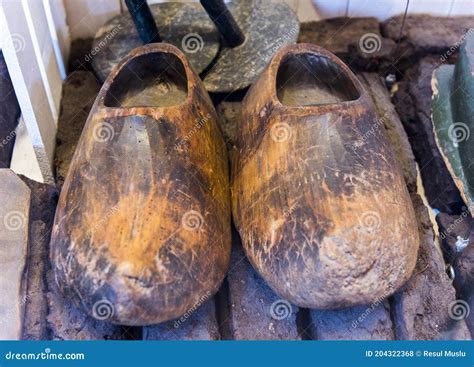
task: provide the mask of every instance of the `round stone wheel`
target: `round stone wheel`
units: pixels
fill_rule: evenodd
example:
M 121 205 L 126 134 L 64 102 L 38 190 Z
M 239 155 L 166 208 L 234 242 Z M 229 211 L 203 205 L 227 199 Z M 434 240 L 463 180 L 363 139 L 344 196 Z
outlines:
M 220 34 L 200 4 L 186 3 L 162 3 L 150 5 L 150 9 L 155 19 L 160 36 L 163 42 L 169 43 L 179 48 L 183 51 L 196 72 L 201 73 L 211 63 L 218 53 L 220 45 Z M 102 26 L 95 35 L 90 56 L 92 65 L 99 78 L 104 81 L 114 66 L 132 50 L 143 45 L 130 15 L 127 11 L 111 19 Z
M 203 78 L 206 89 L 210 92 L 219 93 L 236 91 L 247 87 L 255 81 L 267 64 L 279 49 L 287 45 L 296 43 L 298 37 L 300 26 L 297 16 L 289 6 L 282 2 L 258 0 L 243 0 L 227 4 L 229 9 L 245 36 L 245 42 L 238 46 L 233 48 L 224 47 L 210 69 Z

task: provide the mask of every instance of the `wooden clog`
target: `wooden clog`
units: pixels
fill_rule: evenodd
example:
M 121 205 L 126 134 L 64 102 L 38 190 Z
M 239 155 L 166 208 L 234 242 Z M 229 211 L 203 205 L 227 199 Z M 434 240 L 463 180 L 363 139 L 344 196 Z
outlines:
M 416 220 L 405 182 L 383 131 L 383 121 L 377 117 L 370 97 L 348 67 L 330 52 L 311 44 L 299 44 L 281 49 L 245 96 L 232 176 L 232 208 L 235 222 L 243 240 L 245 250 L 253 265 L 280 296 L 299 306 L 313 308 L 338 308 L 371 303 L 389 296 L 408 279 L 415 265 L 419 243 Z
M 193 310 L 216 292 L 227 271 L 231 247 L 229 186 L 226 151 L 212 103 L 201 82 L 182 53 L 172 45 L 152 44 L 133 50 L 111 74 L 100 91 L 85 126 L 63 187 L 56 214 L 51 243 L 51 254 L 55 277 L 61 290 L 96 318 L 127 325 L 147 325 L 173 319 Z

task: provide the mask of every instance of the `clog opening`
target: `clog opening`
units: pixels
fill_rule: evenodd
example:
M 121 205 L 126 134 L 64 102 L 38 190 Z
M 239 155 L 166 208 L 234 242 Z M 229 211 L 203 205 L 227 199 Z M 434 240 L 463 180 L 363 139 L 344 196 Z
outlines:
M 180 59 L 175 54 L 165 53 L 149 53 L 135 57 L 126 64 L 115 78 L 105 97 L 104 103 L 108 107 L 165 107 L 182 104 L 187 97 L 187 78 L 184 66 Z
M 337 64 L 326 57 L 310 53 L 304 53 L 300 54 L 290 54 L 285 56 L 281 62 L 277 74 L 277 97 L 283 105 L 292 106 L 307 106 L 331 104 L 355 100 L 359 98 L 359 93 L 354 84 L 342 69 Z

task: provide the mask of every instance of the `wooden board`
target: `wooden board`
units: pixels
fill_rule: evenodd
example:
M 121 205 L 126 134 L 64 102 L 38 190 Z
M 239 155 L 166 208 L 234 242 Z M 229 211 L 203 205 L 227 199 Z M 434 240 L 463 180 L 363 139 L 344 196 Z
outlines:
M 0 340 L 21 339 L 24 307 L 26 302 L 25 295 L 24 273 L 28 244 L 28 231 L 30 200 L 30 190 L 10 169 L 0 169 L 0 196 L 2 204 L 0 208 L 0 266 L 1 270 L 0 277 Z

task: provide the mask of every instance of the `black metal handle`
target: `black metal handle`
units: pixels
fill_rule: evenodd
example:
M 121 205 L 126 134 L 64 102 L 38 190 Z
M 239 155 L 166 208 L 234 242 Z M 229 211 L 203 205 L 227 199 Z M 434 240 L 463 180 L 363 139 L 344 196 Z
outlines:
M 154 19 L 146 0 L 125 0 L 125 2 L 133 20 L 138 33 L 140 37 L 144 44 L 156 42 L 162 42 Z
M 229 47 L 235 47 L 243 43 L 245 39 L 244 35 L 240 29 L 234 18 L 228 9 L 223 0 L 200 0 L 201 4 L 204 8 L 209 16 L 216 26 Z

